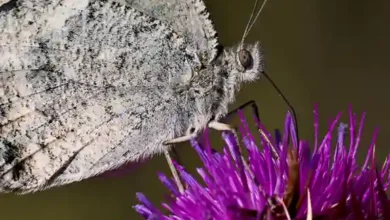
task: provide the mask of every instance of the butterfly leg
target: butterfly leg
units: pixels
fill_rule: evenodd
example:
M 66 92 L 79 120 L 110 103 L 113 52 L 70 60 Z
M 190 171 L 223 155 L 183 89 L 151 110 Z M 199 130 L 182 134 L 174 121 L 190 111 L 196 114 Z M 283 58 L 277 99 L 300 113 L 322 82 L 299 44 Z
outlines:
M 167 145 L 180 143 L 189 141 L 193 138 L 196 138 L 196 135 L 194 134 L 189 134 L 191 135 L 187 135 L 179 137 L 174 139 L 168 140 L 163 142 L 163 145 Z
M 223 120 L 225 121 L 227 120 L 235 114 L 236 114 L 238 110 L 244 109 L 248 107 L 251 107 L 252 109 L 252 111 L 256 118 L 259 119 L 259 114 L 258 107 L 255 101 L 253 100 L 251 100 L 243 104 L 235 109 L 231 111 L 225 116 Z
M 210 123 L 209 121 L 208 127 L 215 130 L 222 131 L 229 131 L 233 133 L 235 137 L 236 140 L 238 140 L 237 132 L 236 131 L 231 125 L 223 123 L 216 121 L 211 121 Z M 245 159 L 242 155 L 242 152 L 241 154 L 241 158 L 246 170 L 250 173 L 251 176 L 255 179 L 254 175 L 250 168 Z M 241 151 L 241 147 L 239 146 L 239 151 Z M 237 142 L 238 146 L 239 144 L 239 142 Z
M 173 163 L 172 157 L 168 151 L 169 150 L 164 150 L 164 154 L 166 158 L 168 164 L 170 168 L 172 174 L 175 180 L 177 186 L 179 190 L 179 192 L 184 192 L 184 187 L 181 181 L 176 168 L 175 167 Z M 190 134 L 184 136 L 169 140 L 163 142 L 163 145 L 171 145 L 179 143 L 186 142 L 192 139 L 192 138 L 196 138 L 196 134 Z M 177 152 L 174 149 L 176 148 L 172 147 L 172 150 L 175 156 L 176 162 L 177 160 L 179 164 L 182 165 L 179 160 L 179 156 Z
M 228 124 L 223 123 L 216 121 L 211 121 L 210 123 L 209 121 L 208 127 L 214 129 L 214 130 L 223 131 L 231 131 L 235 133 L 235 130 Z
M 184 192 L 184 187 L 177 172 L 177 170 L 174 166 L 171 155 L 169 154 L 168 150 L 164 150 L 164 154 L 173 176 L 180 192 Z M 222 123 L 215 121 L 211 121 L 208 125 L 210 128 L 221 131 L 231 131 L 236 135 L 235 131 L 230 125 Z M 196 134 L 190 134 L 188 135 L 187 135 L 163 142 L 164 146 L 165 145 L 175 144 L 188 141 L 192 139 L 192 138 L 196 138 Z M 178 156 L 176 152 L 173 153 L 177 156 Z
M 208 127 L 219 131 L 231 131 L 235 133 L 235 131 L 230 125 L 216 121 L 211 121 L 210 123 L 209 121 Z M 195 134 L 190 134 L 188 135 L 182 136 L 174 139 L 168 140 L 163 142 L 163 145 L 167 145 L 180 143 L 189 141 L 192 139 L 197 137 L 197 135 Z
M 177 186 L 180 193 L 183 193 L 184 191 L 184 187 L 178 174 L 177 170 L 174 165 L 172 159 L 171 155 L 170 155 L 168 150 L 164 150 L 164 154 L 167 161 L 169 167 L 176 183 L 176 187 Z

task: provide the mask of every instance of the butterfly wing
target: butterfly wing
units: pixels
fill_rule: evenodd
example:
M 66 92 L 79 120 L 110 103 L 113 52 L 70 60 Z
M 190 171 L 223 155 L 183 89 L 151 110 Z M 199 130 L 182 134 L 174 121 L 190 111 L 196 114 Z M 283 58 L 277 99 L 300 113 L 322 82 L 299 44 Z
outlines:
M 15 8 L 6 12 L 0 12 L 0 107 L 0 191 L 15 191 L 23 193 L 81 180 L 119 166 L 128 161 L 135 161 L 150 156 L 163 150 L 162 141 L 178 136 L 185 126 L 186 113 L 182 110 L 184 101 L 174 90 L 178 84 L 183 85 L 191 74 L 186 44 L 175 32 L 161 22 L 130 7 L 99 1 L 75 0 L 39 1 L 24 1 Z
M 186 42 L 188 43 L 193 51 L 197 53 L 200 63 L 207 64 L 217 56 L 217 47 L 218 43 L 217 38 L 217 34 L 210 18 L 203 0 L 115 0 L 125 2 L 141 11 L 166 23 L 182 36 L 185 37 Z

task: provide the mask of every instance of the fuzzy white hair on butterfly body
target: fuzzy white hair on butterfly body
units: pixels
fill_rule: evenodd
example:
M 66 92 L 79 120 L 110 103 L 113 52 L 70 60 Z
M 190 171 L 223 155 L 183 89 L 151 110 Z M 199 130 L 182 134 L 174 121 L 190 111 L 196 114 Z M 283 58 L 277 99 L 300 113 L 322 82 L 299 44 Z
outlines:
M 23 193 L 37 191 L 82 180 L 116 168 L 128 162 L 140 161 L 162 152 L 168 148 L 163 142 L 198 133 L 212 121 L 217 121 L 227 114 L 228 107 L 243 84 L 258 79 L 263 69 L 261 51 L 257 43 L 222 49 L 218 43 L 215 30 L 202 0 L 119 0 L 115 1 L 91 0 L 19 0 L 0 4 L 0 191 Z

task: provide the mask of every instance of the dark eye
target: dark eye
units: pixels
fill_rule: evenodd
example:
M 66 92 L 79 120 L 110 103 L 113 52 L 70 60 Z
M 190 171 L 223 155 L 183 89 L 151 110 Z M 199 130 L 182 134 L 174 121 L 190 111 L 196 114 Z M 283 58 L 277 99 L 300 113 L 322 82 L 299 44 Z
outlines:
M 253 63 L 253 59 L 249 51 L 245 49 L 243 49 L 238 52 L 238 58 L 241 65 L 246 69 L 247 69 L 251 68 Z
M 195 132 L 197 130 L 193 127 L 192 126 L 189 130 L 191 134 Z

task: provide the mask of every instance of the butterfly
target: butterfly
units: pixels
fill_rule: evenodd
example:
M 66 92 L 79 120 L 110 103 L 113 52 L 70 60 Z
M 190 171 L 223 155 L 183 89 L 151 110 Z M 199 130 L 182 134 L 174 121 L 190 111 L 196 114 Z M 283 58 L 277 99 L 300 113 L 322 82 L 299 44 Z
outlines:
M 95 0 L 18 0 L 0 4 L 0 192 L 28 193 L 82 180 L 121 166 L 128 162 L 141 161 L 170 149 L 171 144 L 187 141 L 199 135 L 202 130 L 208 127 L 219 130 L 230 130 L 230 126 L 220 120 L 228 113 L 228 104 L 234 102 L 235 96 L 243 84 L 257 80 L 264 70 L 261 50 L 258 43 L 248 44 L 243 42 L 231 47 L 223 47 L 218 41 L 217 34 L 203 0 L 119 0 L 115 1 Z

